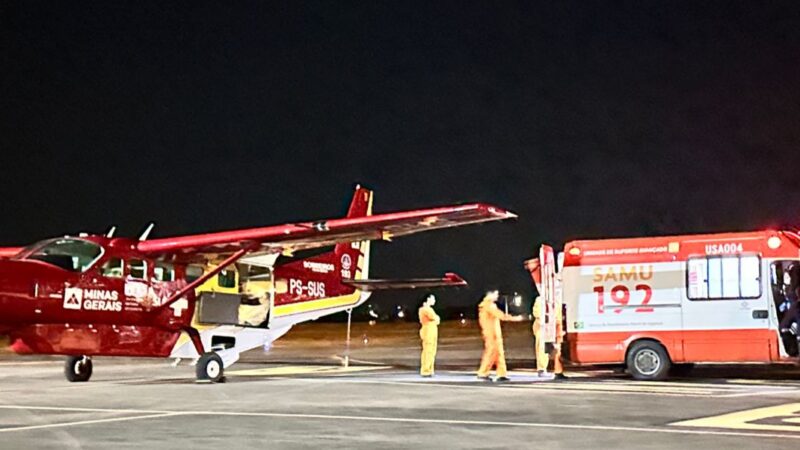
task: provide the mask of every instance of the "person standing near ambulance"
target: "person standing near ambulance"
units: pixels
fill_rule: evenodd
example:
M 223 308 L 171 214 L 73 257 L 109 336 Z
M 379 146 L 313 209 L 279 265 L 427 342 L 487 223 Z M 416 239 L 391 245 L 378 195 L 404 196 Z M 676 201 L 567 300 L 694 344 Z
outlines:
M 434 368 L 438 342 L 438 326 L 440 323 L 440 318 L 433 309 L 436 299 L 433 294 L 429 294 L 420 308 L 418 313 L 421 326 L 420 331 L 420 336 L 422 347 L 420 362 L 420 375 L 423 377 L 432 377 L 434 374 Z
M 554 362 L 554 374 L 556 379 L 562 379 L 566 378 L 563 373 L 563 367 L 561 359 L 561 348 L 563 341 L 563 313 L 558 308 L 555 312 L 555 342 L 549 343 L 544 340 L 546 316 L 552 312 L 543 310 L 548 306 L 542 301 L 541 296 L 537 296 L 533 304 L 532 313 L 534 320 L 532 328 L 535 340 L 537 374 L 541 377 L 545 375 L 547 371 L 551 354 Z M 551 348 L 546 344 L 551 344 Z
M 484 350 L 477 375 L 479 379 L 490 381 L 489 373 L 495 366 L 497 373 L 496 382 L 504 382 L 509 381 L 506 364 L 502 334 L 501 321 L 523 321 L 522 316 L 512 316 L 501 311 L 496 304 L 499 298 L 499 291 L 494 289 L 487 292 L 478 307 L 479 323 L 484 343 Z

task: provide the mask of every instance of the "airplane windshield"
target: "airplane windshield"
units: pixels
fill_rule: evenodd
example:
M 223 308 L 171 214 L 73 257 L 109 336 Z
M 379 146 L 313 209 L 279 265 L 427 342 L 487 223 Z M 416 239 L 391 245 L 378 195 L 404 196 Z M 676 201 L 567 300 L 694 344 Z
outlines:
M 102 253 L 102 247 L 95 243 L 86 240 L 65 238 L 47 242 L 22 258 L 26 260 L 39 260 L 59 267 L 66 270 L 74 272 L 82 272 L 90 268 Z

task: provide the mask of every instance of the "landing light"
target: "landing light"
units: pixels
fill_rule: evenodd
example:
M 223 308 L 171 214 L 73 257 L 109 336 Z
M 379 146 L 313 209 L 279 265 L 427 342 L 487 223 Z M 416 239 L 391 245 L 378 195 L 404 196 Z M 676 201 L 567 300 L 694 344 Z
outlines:
M 767 240 L 767 244 L 770 249 L 776 249 L 780 247 L 782 243 L 780 237 L 776 236 L 772 236 Z

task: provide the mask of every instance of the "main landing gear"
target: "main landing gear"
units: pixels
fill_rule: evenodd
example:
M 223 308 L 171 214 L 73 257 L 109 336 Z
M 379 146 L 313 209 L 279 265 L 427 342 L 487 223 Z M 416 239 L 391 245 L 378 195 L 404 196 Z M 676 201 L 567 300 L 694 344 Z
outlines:
M 224 370 L 222 358 L 216 352 L 209 352 L 203 354 L 197 362 L 196 367 L 196 381 L 202 383 L 215 383 L 224 381 Z
M 87 356 L 69 356 L 65 362 L 65 375 L 67 380 L 71 382 L 85 382 L 89 380 L 92 374 L 93 367 L 91 358 Z

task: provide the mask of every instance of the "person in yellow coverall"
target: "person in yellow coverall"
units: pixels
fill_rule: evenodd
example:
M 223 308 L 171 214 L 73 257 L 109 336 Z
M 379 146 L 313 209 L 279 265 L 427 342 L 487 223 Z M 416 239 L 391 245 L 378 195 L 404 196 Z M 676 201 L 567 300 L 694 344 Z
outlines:
M 438 339 L 438 326 L 440 323 L 440 318 L 432 308 L 436 301 L 435 296 L 431 294 L 427 296 L 418 313 L 421 326 L 419 333 L 422 345 L 420 372 L 421 377 L 432 377 L 434 374 L 434 368 Z
M 551 354 L 542 336 L 544 332 L 544 321 L 541 296 L 537 296 L 532 309 L 532 314 L 534 318 L 533 329 L 533 333 L 535 338 L 536 358 L 537 369 L 539 376 L 543 376 L 547 371 Z M 565 378 L 561 358 L 561 346 L 563 342 L 562 311 L 558 308 L 555 312 L 556 340 L 552 345 L 552 354 L 554 362 L 554 370 L 555 378 L 560 379 Z
M 512 316 L 501 311 L 496 304 L 499 297 L 499 290 L 490 290 L 486 294 L 478 307 L 479 322 L 484 343 L 484 350 L 480 367 L 477 374 L 478 378 L 490 382 L 489 374 L 494 366 L 498 372 L 496 381 L 501 382 L 509 381 L 505 359 L 504 347 L 502 335 L 501 321 L 522 321 L 522 316 Z

